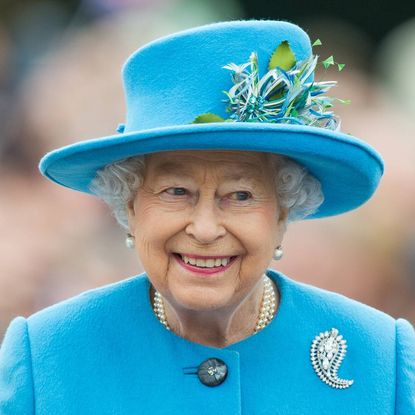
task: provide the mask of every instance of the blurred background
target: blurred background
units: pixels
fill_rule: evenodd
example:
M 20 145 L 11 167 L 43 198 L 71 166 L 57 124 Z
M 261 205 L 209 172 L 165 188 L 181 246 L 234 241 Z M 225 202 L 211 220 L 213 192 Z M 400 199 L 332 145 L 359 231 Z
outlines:
M 316 52 L 324 59 L 333 53 L 336 61 L 347 64 L 342 72 L 332 70 L 321 74 L 322 78 L 339 80 L 334 96 L 352 101 L 351 105 L 338 105 L 336 111 L 342 117 L 342 130 L 362 138 L 377 148 L 384 157 L 386 165 L 385 175 L 375 196 L 364 206 L 346 215 L 326 219 L 305 221 L 290 225 L 284 243 L 285 257 L 273 266 L 295 279 L 339 292 L 380 309 L 396 317 L 401 316 L 415 323 L 415 43 L 415 2 L 401 2 L 398 7 L 388 1 L 333 1 L 205 0 L 2 0 L 0 6 L 0 216 L 0 340 L 11 319 L 18 315 L 28 316 L 36 311 L 88 289 L 126 278 L 143 271 L 134 254 L 124 247 L 125 235 L 102 203 L 93 197 L 62 188 L 44 179 L 36 169 L 40 157 L 51 149 L 85 139 L 114 134 L 117 124 L 124 121 L 125 106 L 119 69 L 127 56 L 140 46 L 155 38 L 178 30 L 216 21 L 246 18 L 268 18 L 288 20 L 301 25 L 313 40 L 320 38 L 323 43 Z

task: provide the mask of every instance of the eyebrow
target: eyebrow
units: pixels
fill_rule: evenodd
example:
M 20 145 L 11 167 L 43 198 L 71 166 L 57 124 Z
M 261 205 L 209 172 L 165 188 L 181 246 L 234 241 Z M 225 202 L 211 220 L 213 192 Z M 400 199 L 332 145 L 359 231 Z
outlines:
M 192 170 L 181 164 L 174 162 L 169 161 L 159 164 L 156 168 L 156 176 L 162 176 L 166 174 L 178 174 L 190 177 L 192 176 Z M 246 163 L 247 171 L 242 172 L 242 169 L 239 168 L 234 171 L 227 173 L 225 173 L 223 177 L 227 180 L 232 181 L 238 181 L 243 179 L 247 179 L 260 181 L 258 173 L 258 167 L 248 163 Z
M 162 173 L 167 173 L 176 172 L 190 174 L 190 170 L 185 167 L 185 166 L 175 162 L 168 161 L 166 162 L 161 163 L 156 167 L 156 171 Z

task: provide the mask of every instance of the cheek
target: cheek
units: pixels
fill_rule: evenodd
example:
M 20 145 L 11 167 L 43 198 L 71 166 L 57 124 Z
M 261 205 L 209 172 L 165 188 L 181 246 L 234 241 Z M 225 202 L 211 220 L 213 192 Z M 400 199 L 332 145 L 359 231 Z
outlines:
M 278 218 L 276 213 L 276 209 L 272 206 L 265 206 L 257 210 L 247 217 L 239 221 L 240 234 L 245 246 L 252 252 L 258 253 L 270 250 L 273 250 L 278 234 Z
M 245 248 L 246 252 L 241 262 L 241 279 L 259 277 L 270 264 L 278 237 L 278 219 L 275 207 L 270 206 L 261 208 L 248 218 L 239 222 L 238 232 L 237 236 Z
M 169 265 L 169 259 L 165 249 L 165 240 L 168 238 L 164 231 L 163 227 L 157 226 L 150 227 L 148 222 L 145 226 L 137 228 L 136 235 L 136 251 L 143 267 L 156 289 L 161 290 L 166 283 L 166 276 Z
M 169 212 L 165 212 L 153 203 L 147 203 L 144 200 L 140 205 L 136 202 L 134 229 L 135 229 L 136 249 L 142 264 L 145 270 L 150 276 L 159 280 L 164 278 L 168 269 L 170 256 L 168 248 L 169 242 L 182 228 L 182 222 L 180 216 Z

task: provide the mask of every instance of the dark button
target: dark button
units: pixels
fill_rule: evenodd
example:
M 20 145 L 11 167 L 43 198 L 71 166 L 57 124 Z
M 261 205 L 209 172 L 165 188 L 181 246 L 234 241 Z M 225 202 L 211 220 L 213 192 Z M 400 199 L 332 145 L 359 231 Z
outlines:
M 227 376 L 228 369 L 224 361 L 220 359 L 214 358 L 209 358 L 200 364 L 197 372 L 199 379 L 204 385 L 209 386 L 217 386 L 224 382 Z

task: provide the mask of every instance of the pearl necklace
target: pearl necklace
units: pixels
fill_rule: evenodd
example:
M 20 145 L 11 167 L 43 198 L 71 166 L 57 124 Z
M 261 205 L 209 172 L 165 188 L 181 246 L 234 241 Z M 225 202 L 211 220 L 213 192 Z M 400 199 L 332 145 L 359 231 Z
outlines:
M 253 334 L 257 333 L 267 326 L 272 320 L 274 318 L 276 307 L 276 296 L 273 285 L 269 277 L 265 276 L 263 277 L 264 283 L 264 289 L 262 301 L 258 317 L 256 326 L 254 330 Z M 171 330 L 166 317 L 163 299 L 160 293 L 156 289 L 155 293 L 153 307 L 155 313 L 160 322 L 164 325 L 167 330 Z

